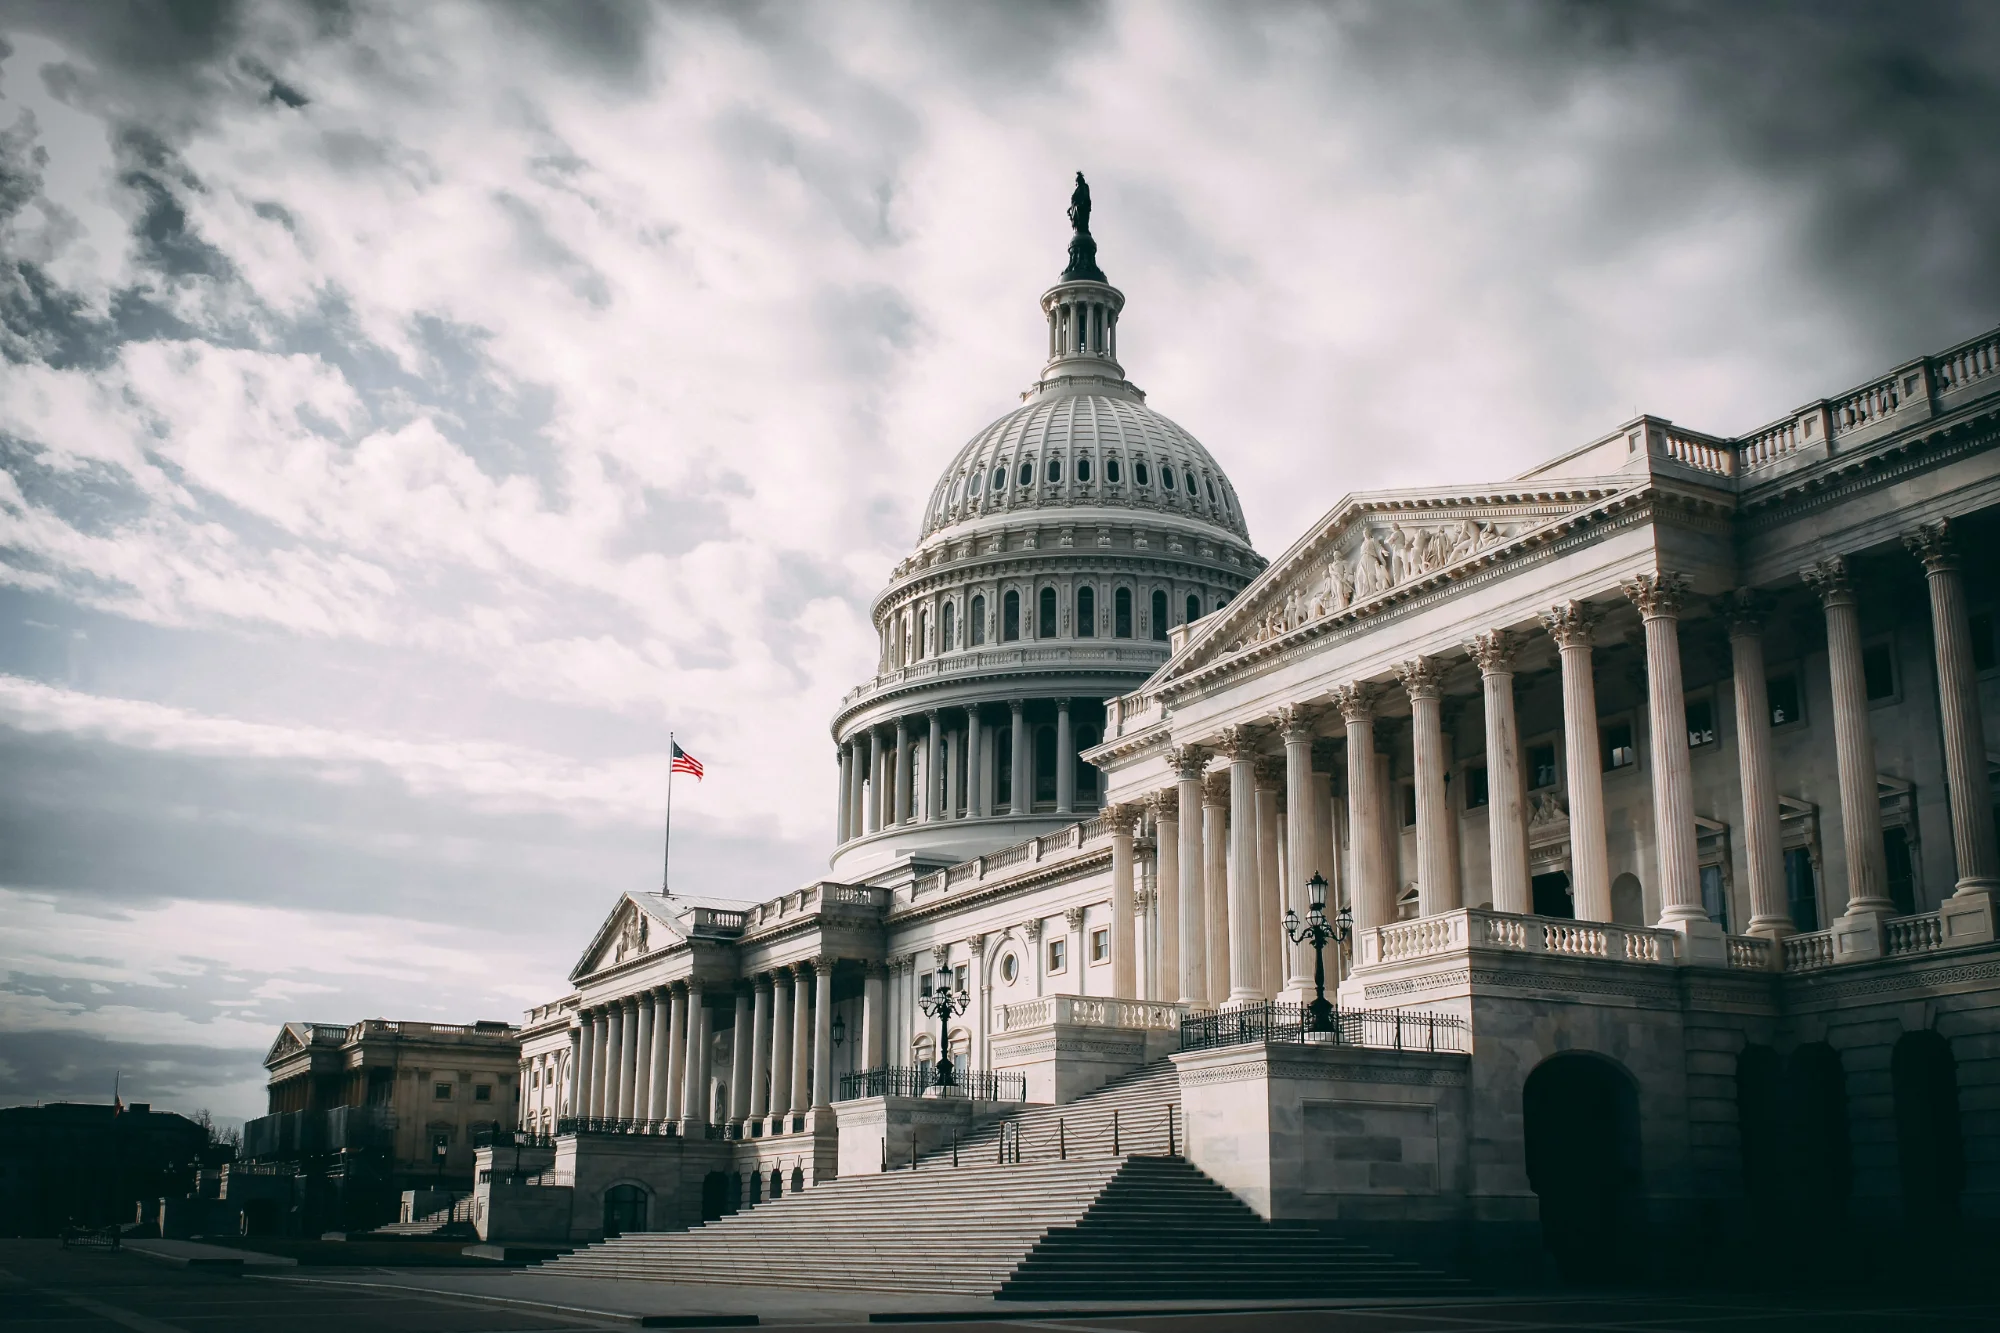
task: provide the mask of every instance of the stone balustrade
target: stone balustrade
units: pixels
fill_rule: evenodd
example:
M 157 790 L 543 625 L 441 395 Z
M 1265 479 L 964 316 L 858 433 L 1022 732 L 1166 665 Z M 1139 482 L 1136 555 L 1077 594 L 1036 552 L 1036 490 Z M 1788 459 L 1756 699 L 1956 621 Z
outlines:
M 1653 964 L 1676 964 L 1676 933 L 1670 930 L 1501 913 L 1483 909 L 1463 909 L 1395 923 L 1360 934 L 1361 965 L 1413 960 L 1476 947 Z
M 1058 995 L 1053 995 L 1000 1007 L 997 1030 L 1006 1033 L 1053 1023 L 1089 1027 L 1169 1031 L 1177 1031 L 1190 1006 L 1177 1003 Z
M 1782 943 L 1783 969 L 1787 971 L 1807 971 L 1832 966 L 1836 960 L 1834 932 L 1830 929 L 1787 936 Z
M 1726 964 L 1730 969 L 1770 971 L 1783 956 L 1775 947 L 1773 939 L 1761 936 L 1730 935 L 1725 938 L 1725 952 Z
M 1890 956 L 1927 953 L 1945 948 L 1946 936 L 1941 914 L 1937 911 L 1890 919 L 1884 923 L 1885 939 L 1885 953 Z

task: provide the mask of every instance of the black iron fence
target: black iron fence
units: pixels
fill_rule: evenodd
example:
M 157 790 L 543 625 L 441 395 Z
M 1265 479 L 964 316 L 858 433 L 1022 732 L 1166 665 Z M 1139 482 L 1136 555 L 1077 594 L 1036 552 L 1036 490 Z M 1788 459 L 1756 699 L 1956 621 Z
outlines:
M 911 1067 L 883 1067 L 841 1075 L 838 1100 L 847 1101 L 866 1097 L 889 1096 L 921 1097 L 937 1088 L 934 1065 Z M 1026 1100 L 1026 1075 L 1018 1072 L 954 1069 L 951 1084 L 938 1090 L 935 1095 L 979 1101 L 997 1102 Z
M 1180 1047 L 1185 1052 L 1261 1041 L 1338 1044 L 1383 1049 L 1447 1052 L 1469 1052 L 1466 1020 L 1456 1015 L 1392 1009 L 1336 1011 L 1331 1032 L 1310 1032 L 1305 1006 L 1288 1003 L 1260 1002 L 1222 1011 L 1189 1013 L 1181 1022 Z
M 475 1129 L 472 1135 L 473 1147 L 540 1149 L 554 1148 L 555 1142 L 553 1135 L 533 1130 L 521 1129 L 510 1130 L 496 1126 L 490 1126 Z

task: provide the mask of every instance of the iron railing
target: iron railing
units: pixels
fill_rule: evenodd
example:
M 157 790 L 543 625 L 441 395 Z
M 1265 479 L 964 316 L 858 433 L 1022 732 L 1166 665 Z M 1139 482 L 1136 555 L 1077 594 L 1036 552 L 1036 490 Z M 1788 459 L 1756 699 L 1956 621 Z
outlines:
M 931 1066 L 883 1067 L 841 1075 L 838 1100 L 846 1101 L 875 1096 L 922 1097 L 934 1089 L 935 1068 Z M 954 1069 L 951 1085 L 938 1090 L 935 1095 L 993 1102 L 1026 1101 L 1026 1075 L 1018 1072 Z
M 554 1148 L 555 1142 L 554 1135 L 530 1129 L 507 1129 L 495 1126 L 476 1129 L 471 1137 L 474 1148 L 492 1147 L 497 1148 L 515 1147 L 522 1148 Z
M 1310 1042 L 1384 1049 L 1447 1052 L 1469 1052 L 1467 1021 L 1458 1015 L 1392 1009 L 1336 1011 L 1331 1033 L 1309 1032 L 1305 1006 L 1288 1003 L 1260 1002 L 1222 1011 L 1189 1014 L 1180 1024 L 1180 1049 L 1190 1051 L 1267 1041 L 1301 1044 Z
M 647 1135 L 669 1137 L 687 1137 L 680 1122 L 675 1120 L 597 1117 L 563 1117 L 557 1121 L 556 1134 L 594 1134 Z M 724 1125 L 706 1125 L 701 1127 L 701 1138 L 726 1138 Z

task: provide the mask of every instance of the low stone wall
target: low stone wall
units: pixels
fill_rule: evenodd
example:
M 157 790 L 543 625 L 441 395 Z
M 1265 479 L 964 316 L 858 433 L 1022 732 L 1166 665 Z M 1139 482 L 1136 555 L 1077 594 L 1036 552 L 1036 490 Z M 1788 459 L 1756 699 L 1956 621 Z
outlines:
M 1026 1100 L 1031 1103 L 1066 1104 L 1090 1093 L 1111 1080 L 1175 1049 L 1179 1031 L 1103 1026 L 1089 1023 L 1054 1021 L 998 1033 L 991 1037 L 991 1068 L 1023 1073 L 1027 1081 Z
M 954 1135 L 963 1140 L 979 1124 L 1003 1114 L 1011 1104 L 939 1097 L 897 1097 L 863 1098 L 837 1104 L 840 1123 L 838 1170 L 841 1176 L 873 1174 L 885 1169 L 907 1168 L 915 1157 L 950 1147 Z

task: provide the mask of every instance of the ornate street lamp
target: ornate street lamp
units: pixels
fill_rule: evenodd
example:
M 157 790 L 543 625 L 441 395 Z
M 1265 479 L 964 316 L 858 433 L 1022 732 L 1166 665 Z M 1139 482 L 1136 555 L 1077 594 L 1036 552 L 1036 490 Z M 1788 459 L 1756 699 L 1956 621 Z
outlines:
M 969 1005 L 969 996 L 963 992 L 953 992 L 953 973 L 949 967 L 941 965 L 937 970 L 934 988 L 931 994 L 919 997 L 919 1005 L 926 1014 L 937 1018 L 940 1024 L 939 1057 L 935 1067 L 933 1085 L 939 1087 L 951 1087 L 955 1080 L 949 1052 L 949 1020 L 955 1015 L 965 1013 Z
M 842 1016 L 837 1013 L 833 1018 L 831 1024 L 831 1037 L 833 1045 L 838 1048 L 844 1044 L 846 1033 L 846 1025 Z
M 1306 1031 L 1328 1033 L 1337 1031 L 1334 1007 L 1327 1001 L 1325 992 L 1324 949 L 1329 941 L 1345 943 L 1352 933 L 1352 918 L 1348 908 L 1342 907 L 1330 923 L 1325 913 L 1328 883 L 1317 871 L 1308 881 L 1309 911 L 1303 924 L 1294 909 L 1288 908 L 1285 917 L 1285 931 L 1294 944 L 1310 941 L 1315 951 L 1315 974 L 1316 998 L 1308 1005 Z

